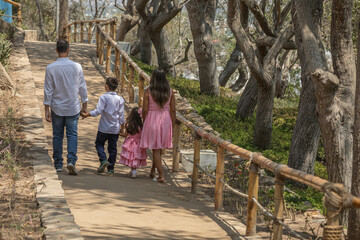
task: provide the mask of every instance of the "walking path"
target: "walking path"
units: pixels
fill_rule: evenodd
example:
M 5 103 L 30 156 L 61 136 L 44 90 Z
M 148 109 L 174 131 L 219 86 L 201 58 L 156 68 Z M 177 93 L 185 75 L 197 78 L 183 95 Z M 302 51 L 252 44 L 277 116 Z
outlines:
M 66 198 L 76 222 L 80 227 L 82 235 L 85 239 L 239 239 L 237 231 L 223 223 L 213 211 L 213 206 L 206 203 L 206 196 L 190 194 L 187 188 L 179 187 L 176 181 L 168 174 L 166 184 L 155 183 L 148 177 L 149 167 L 141 169 L 138 174 L 138 178 L 134 180 L 128 177 L 128 168 L 119 165 L 115 165 L 115 174 L 111 176 L 104 174 L 97 174 L 96 170 L 99 164 L 94 145 L 99 117 L 79 120 L 78 157 L 77 168 L 80 176 L 69 176 L 66 171 L 59 174 L 58 178 L 62 180 Z M 90 60 L 95 55 L 95 46 L 84 44 L 70 44 L 70 58 L 83 66 L 85 78 L 87 84 L 89 101 L 88 110 L 94 109 L 99 98 L 104 92 L 104 80 Z M 36 86 L 36 94 L 39 100 L 40 107 L 43 116 L 43 85 L 46 65 L 56 60 L 55 44 L 43 42 L 27 42 L 26 47 L 30 61 Z M 49 149 L 51 149 L 52 138 L 51 125 L 43 120 L 45 127 Z M 121 151 L 121 137 L 118 144 L 118 151 Z M 148 167 L 152 161 L 148 160 Z M 66 139 L 63 145 L 66 146 Z M 170 154 L 164 157 L 169 158 Z

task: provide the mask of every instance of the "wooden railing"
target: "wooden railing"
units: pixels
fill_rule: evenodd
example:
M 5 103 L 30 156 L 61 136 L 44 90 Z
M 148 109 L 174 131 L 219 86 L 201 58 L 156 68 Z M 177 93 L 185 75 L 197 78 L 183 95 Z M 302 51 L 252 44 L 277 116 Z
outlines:
M 10 0 L 4 0 L 2 1 L 7 2 L 13 5 L 14 6 L 18 7 L 18 11 L 17 14 L 18 12 L 17 16 L 9 16 L 2 14 L 1 15 L 9 17 L 16 18 L 17 20 L 17 26 L 20 27 L 21 27 L 22 20 L 21 13 L 21 4 L 16 2 L 14 2 Z
M 326 209 L 326 216 L 327 222 L 324 228 L 324 240 L 336 239 L 340 239 L 343 233 L 343 228 L 340 224 L 340 213 L 342 209 L 353 207 L 360 208 L 360 198 L 356 197 L 345 191 L 343 184 L 335 184 L 323 179 L 272 161 L 257 153 L 251 152 L 218 137 L 206 131 L 185 118 L 178 112 L 173 137 L 173 158 L 172 171 L 177 172 L 179 167 L 181 130 L 183 125 L 192 130 L 195 136 L 194 145 L 194 155 L 192 181 L 191 192 L 196 194 L 198 178 L 200 158 L 200 144 L 202 140 L 206 140 L 217 145 L 217 161 L 215 187 L 215 210 L 221 210 L 223 207 L 223 195 L 224 185 L 228 185 L 224 182 L 225 160 L 225 149 L 249 161 L 249 180 L 248 195 L 241 193 L 229 187 L 229 189 L 240 196 L 248 198 L 247 212 L 246 235 L 251 236 L 256 235 L 256 220 L 258 204 L 259 168 L 262 167 L 274 173 L 275 177 L 274 216 L 276 220 L 273 224 L 274 234 L 274 240 L 282 239 L 282 233 L 284 201 L 283 197 L 284 187 L 284 180 L 287 178 L 306 185 L 325 193 L 324 201 Z M 137 78 L 139 91 L 138 106 L 142 108 L 143 100 L 143 96 L 145 85 L 149 84 L 150 78 L 117 44 L 114 40 L 115 33 L 114 20 L 105 21 L 101 20 L 93 20 L 96 24 L 96 52 L 99 59 L 99 64 L 103 65 L 104 57 L 104 47 L 106 47 L 105 56 L 105 72 L 110 73 L 110 67 L 111 49 L 115 49 L 115 74 L 120 83 L 120 90 L 123 94 L 127 89 L 129 97 L 129 103 L 134 103 L 134 83 Z M 76 24 L 90 23 L 92 21 L 78 21 L 70 24 L 66 27 Z M 74 42 L 76 42 L 76 32 L 75 30 Z M 109 24 L 112 26 L 109 34 Z

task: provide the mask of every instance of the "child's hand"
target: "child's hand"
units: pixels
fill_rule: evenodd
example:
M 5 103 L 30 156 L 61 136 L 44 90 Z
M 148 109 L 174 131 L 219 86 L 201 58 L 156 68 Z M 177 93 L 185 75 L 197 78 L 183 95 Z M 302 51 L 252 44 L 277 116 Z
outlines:
M 91 113 L 86 113 L 82 112 L 79 114 L 83 117 L 81 118 L 84 119 L 92 115 L 89 114 Z

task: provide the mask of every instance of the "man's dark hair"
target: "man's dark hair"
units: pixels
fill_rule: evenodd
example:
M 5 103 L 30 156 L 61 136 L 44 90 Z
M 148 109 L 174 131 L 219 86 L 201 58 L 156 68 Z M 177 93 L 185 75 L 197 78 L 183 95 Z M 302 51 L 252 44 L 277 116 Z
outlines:
M 108 77 L 106 80 L 106 85 L 108 85 L 108 86 L 111 91 L 115 91 L 118 86 L 118 80 L 114 77 Z
M 57 41 L 57 46 L 56 46 L 58 53 L 66 53 L 66 52 L 69 48 L 69 43 L 65 40 L 61 39 Z

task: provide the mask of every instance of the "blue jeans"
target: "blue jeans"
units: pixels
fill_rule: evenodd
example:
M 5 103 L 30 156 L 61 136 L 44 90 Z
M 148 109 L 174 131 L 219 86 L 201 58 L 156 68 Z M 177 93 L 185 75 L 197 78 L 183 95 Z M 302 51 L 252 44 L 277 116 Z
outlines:
M 52 110 L 51 112 L 52 123 L 53 133 L 53 154 L 54 164 L 56 169 L 63 167 L 63 145 L 64 131 L 64 127 L 66 127 L 67 147 L 68 154 L 67 155 L 67 164 L 71 163 L 75 166 L 77 159 L 77 136 L 79 113 L 73 116 L 60 116 L 56 115 Z
M 108 170 L 113 170 L 116 161 L 117 151 L 117 143 L 119 136 L 118 134 L 111 134 L 103 133 L 98 131 L 95 143 L 95 145 L 99 158 L 100 163 L 106 160 L 109 162 Z M 109 156 L 108 160 L 104 149 L 104 146 L 106 141 L 108 141 L 108 150 Z

